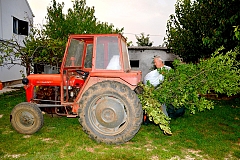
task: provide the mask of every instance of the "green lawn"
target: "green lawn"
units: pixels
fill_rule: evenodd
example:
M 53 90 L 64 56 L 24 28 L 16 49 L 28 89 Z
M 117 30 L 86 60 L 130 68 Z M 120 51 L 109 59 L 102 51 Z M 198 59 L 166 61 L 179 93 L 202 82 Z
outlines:
M 16 104 L 25 101 L 24 91 L 20 90 L 11 93 L 0 95 L 0 159 L 33 159 L 37 160 L 46 159 L 68 159 L 72 160 L 77 159 L 139 159 L 149 159 L 153 160 L 162 159 L 169 159 L 173 160 L 180 159 L 240 159 L 240 99 L 236 99 L 229 101 L 222 101 L 216 102 L 215 109 L 199 113 L 195 115 L 186 114 L 182 117 L 171 121 L 172 136 L 167 136 L 163 134 L 159 127 L 153 124 L 143 125 L 140 130 L 134 138 L 128 142 L 122 145 L 109 145 L 97 143 L 89 138 L 82 130 L 77 118 L 55 117 L 53 118 L 48 115 L 44 115 L 44 126 L 40 131 L 32 135 L 23 135 L 16 132 L 12 127 L 9 120 L 9 116 L 12 109 Z

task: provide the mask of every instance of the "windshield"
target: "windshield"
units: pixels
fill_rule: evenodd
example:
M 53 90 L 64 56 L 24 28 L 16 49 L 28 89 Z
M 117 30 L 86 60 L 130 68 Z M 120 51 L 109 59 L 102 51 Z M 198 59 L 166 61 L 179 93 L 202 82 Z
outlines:
M 70 43 L 70 45 L 68 49 L 68 54 L 66 60 L 65 67 L 76 66 L 82 66 L 82 57 L 84 49 L 84 41 L 80 41 L 75 39 L 72 39 Z
M 101 37 L 98 37 L 97 39 L 96 56 L 96 69 L 102 69 L 115 70 L 119 70 L 121 69 L 120 58 L 120 52 L 118 44 L 118 38 L 113 36 L 105 36 Z
M 85 68 L 92 68 L 92 60 L 93 48 L 93 44 L 87 44 L 87 48 L 85 60 L 84 65 Z
M 128 50 L 125 40 L 124 41 L 122 37 L 121 41 L 122 47 L 123 59 L 124 67 L 124 71 L 126 71 L 131 70 L 129 58 Z

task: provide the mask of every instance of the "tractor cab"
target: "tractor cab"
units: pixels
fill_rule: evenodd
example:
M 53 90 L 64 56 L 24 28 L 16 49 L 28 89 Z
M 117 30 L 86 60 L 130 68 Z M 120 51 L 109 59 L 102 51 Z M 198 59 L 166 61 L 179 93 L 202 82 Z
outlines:
M 140 81 L 141 77 L 141 73 L 139 71 L 137 74 L 137 79 L 130 80 L 128 76 L 127 78 L 125 73 L 130 72 L 131 69 L 129 61 L 129 57 L 125 38 L 118 34 L 106 34 L 102 35 L 98 34 L 96 35 L 70 35 L 62 64 L 61 69 L 62 78 L 61 101 L 63 103 L 73 102 L 77 102 L 76 98 L 79 93 L 87 89 L 85 81 L 90 83 L 91 85 L 97 82 L 93 78 L 93 77 L 101 79 L 102 77 L 115 79 L 122 75 L 122 78 L 128 81 L 137 81 L 129 83 L 134 83 L 134 87 Z
M 66 71 L 69 69 L 79 69 L 87 72 L 91 71 L 102 70 L 126 71 L 130 70 L 129 58 L 127 50 L 126 41 L 120 34 L 112 34 L 108 35 L 87 35 L 79 37 L 75 35 L 70 36 L 65 54 L 62 65 L 62 71 Z

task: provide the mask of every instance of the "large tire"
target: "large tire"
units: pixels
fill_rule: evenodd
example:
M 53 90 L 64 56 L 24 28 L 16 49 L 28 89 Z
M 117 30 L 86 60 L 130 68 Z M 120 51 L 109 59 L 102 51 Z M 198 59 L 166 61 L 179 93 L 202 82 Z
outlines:
M 24 102 L 19 104 L 14 107 L 11 113 L 11 123 L 13 128 L 18 132 L 22 134 L 32 134 L 36 132 L 42 128 L 43 124 L 43 115 L 41 111 L 35 104 L 26 102 Z
M 82 126 L 84 131 L 94 140 L 108 144 L 121 144 L 126 142 L 133 138 L 138 131 L 140 129 L 143 117 L 143 112 L 141 104 L 135 92 L 131 90 L 128 86 L 115 81 L 104 81 L 93 85 L 84 93 L 80 102 L 79 113 L 79 121 Z

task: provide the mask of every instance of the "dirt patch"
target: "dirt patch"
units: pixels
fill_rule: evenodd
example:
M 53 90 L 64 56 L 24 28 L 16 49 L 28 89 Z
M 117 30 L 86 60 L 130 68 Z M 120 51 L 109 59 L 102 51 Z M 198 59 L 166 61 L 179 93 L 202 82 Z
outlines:
M 159 158 L 156 154 L 155 156 L 153 156 L 149 159 L 154 160 L 159 160 Z
M 8 134 L 14 132 L 12 131 L 6 131 L 2 132 L 2 134 Z
M 187 149 L 182 152 L 187 156 L 184 156 L 184 158 L 181 158 L 177 155 L 169 159 L 172 160 L 182 160 L 180 159 L 189 160 L 193 160 L 197 159 L 206 160 L 210 159 L 207 155 L 203 155 L 205 156 L 203 157 L 204 156 L 199 153 L 203 152 L 199 150 Z M 207 156 L 207 158 L 204 158 L 205 157 Z
M 190 153 L 198 157 L 202 158 L 202 155 L 198 154 L 202 151 L 199 150 L 187 149 L 187 153 Z M 190 158 L 190 155 L 186 155 L 189 156 Z
M 51 138 L 42 138 L 41 140 L 45 142 L 47 142 L 51 141 Z
M 125 148 L 123 146 L 115 146 L 114 149 L 118 149 Z
M 40 138 L 41 141 L 48 143 L 58 143 L 58 141 L 57 140 L 53 140 L 50 138 Z
M 193 158 L 192 156 L 197 157 L 203 160 L 206 160 L 210 158 L 208 157 L 207 159 L 203 158 L 203 156 L 199 153 L 203 152 L 199 150 L 188 149 L 185 151 L 187 155 L 186 154 L 185 159 L 189 160 L 193 160 L 197 158 Z M 207 156 L 206 154 L 205 156 Z
M 170 151 L 164 148 L 162 148 L 163 151 L 167 152 Z
M 129 145 L 135 144 L 133 142 L 129 142 L 129 141 L 124 144 Z
M 135 150 L 141 150 L 142 148 L 133 147 L 132 149 Z
M 197 158 L 194 158 L 189 155 L 186 156 L 182 159 L 184 160 L 195 160 Z M 170 160 L 181 160 L 181 158 L 179 156 L 175 156 L 169 159 Z
M 8 158 L 16 158 L 16 159 L 20 157 L 26 156 L 28 154 L 16 154 L 8 155 L 8 154 L 3 157 Z
M 187 160 L 195 160 L 195 158 L 194 158 L 189 155 L 187 155 L 187 157 L 186 155 L 184 159 Z
M 179 156 L 175 156 L 169 159 L 170 160 L 180 160 L 180 157 Z
M 223 159 L 225 160 L 233 159 L 233 157 L 231 153 L 227 155 L 228 156 Z
M 86 148 L 86 151 L 89 152 L 94 153 L 94 148 Z
M 157 147 L 152 145 L 151 143 L 153 142 L 149 141 L 149 144 L 144 145 L 144 149 L 145 147 L 147 151 L 151 151 L 155 149 L 157 149 Z

